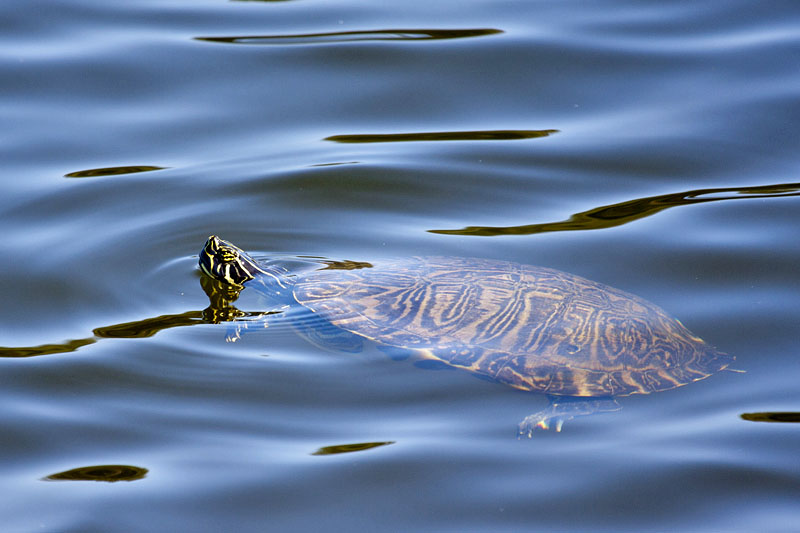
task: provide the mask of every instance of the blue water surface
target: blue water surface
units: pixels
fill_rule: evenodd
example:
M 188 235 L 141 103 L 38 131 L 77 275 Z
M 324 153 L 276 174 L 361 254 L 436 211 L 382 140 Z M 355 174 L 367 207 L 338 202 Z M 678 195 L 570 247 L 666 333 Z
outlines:
M 798 357 L 800 239 L 799 108 L 800 6 L 794 1 L 486 1 L 154 1 L 43 0 L 0 3 L 0 224 L 4 238 L 0 283 L 0 413 L 2 450 L 0 515 L 4 531 L 741 531 L 796 532 L 800 514 Z M 369 342 L 356 354 L 308 343 L 290 318 L 251 329 L 232 343 L 233 324 L 209 320 L 196 255 L 210 233 L 231 240 L 261 258 L 303 256 L 366 262 L 411 255 L 479 257 L 557 268 L 628 291 L 662 306 L 703 339 L 736 358 L 734 368 L 675 390 L 620 399 L 622 410 L 568 420 L 561 431 L 539 431 L 530 439 L 516 439 L 517 422 L 548 404 L 545 396 L 388 356 Z M 254 314 L 266 308 L 256 291 L 245 289 L 234 305 Z

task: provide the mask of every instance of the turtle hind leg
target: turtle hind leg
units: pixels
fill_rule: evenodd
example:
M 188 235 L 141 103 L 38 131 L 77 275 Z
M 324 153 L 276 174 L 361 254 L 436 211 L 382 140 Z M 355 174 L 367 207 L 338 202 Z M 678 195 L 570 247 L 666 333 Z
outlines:
M 550 404 L 547 408 L 526 417 L 518 426 L 518 438 L 525 437 L 531 438 L 536 429 L 548 430 L 552 427 L 555 431 L 560 432 L 564 422 L 579 416 L 584 416 L 596 413 L 617 411 L 622 408 L 613 397 L 591 398 L 587 397 L 553 396 L 548 396 Z

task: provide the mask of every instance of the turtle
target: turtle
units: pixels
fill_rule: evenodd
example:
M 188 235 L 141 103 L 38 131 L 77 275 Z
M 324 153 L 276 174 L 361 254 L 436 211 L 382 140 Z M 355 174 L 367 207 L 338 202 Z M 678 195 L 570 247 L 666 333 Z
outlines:
M 199 254 L 199 267 L 207 276 L 239 288 L 250 287 L 288 304 L 303 306 L 336 330 L 367 339 L 384 348 L 408 352 L 441 365 L 461 369 L 517 389 L 547 394 L 550 406 L 525 418 L 518 426 L 518 435 L 531 437 L 535 429 L 561 429 L 563 422 L 584 414 L 621 409 L 615 398 L 672 389 L 707 377 L 728 367 L 734 358 L 709 345 L 656 305 L 617 288 L 554 269 L 500 260 L 454 257 L 406 257 L 370 263 L 324 261 L 313 268 L 295 272 L 273 262 L 259 262 L 236 246 L 212 234 Z

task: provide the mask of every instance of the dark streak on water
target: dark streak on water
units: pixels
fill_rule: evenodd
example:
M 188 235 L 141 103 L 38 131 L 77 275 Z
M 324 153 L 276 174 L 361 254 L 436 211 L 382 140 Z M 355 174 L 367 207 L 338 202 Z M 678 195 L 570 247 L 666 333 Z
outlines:
M 145 165 L 139 165 L 135 166 L 129 166 L 102 168 L 84 170 L 67 173 L 64 177 L 73 178 L 77 178 L 96 177 L 129 174 L 159 170 L 163 170 L 165 167 Z
M 800 423 L 800 412 L 767 412 L 765 413 L 745 413 L 741 415 L 741 418 L 748 421 L 758 422 L 787 423 Z
M 376 442 L 358 443 L 327 446 L 321 448 L 311 455 L 332 455 L 336 454 L 357 452 L 367 450 L 378 447 L 393 444 L 393 441 L 388 441 L 384 442 Z
M 558 130 L 512 130 L 445 132 L 406 133 L 384 134 L 357 134 L 337 135 L 326 137 L 324 140 L 342 143 L 368 143 L 391 142 L 454 141 L 521 140 L 549 136 L 559 131 Z
M 504 33 L 500 30 L 494 29 L 387 29 L 385 30 L 348 31 L 342 32 L 318 33 L 287 35 L 261 35 L 222 37 L 196 37 L 195 40 L 220 43 L 262 45 L 313 44 L 345 43 L 363 41 L 405 41 L 428 40 L 457 39 L 485 36 Z
M 632 200 L 612 205 L 598 207 L 581 213 L 573 214 L 568 220 L 556 222 L 509 227 L 479 227 L 473 226 L 455 230 L 427 230 L 432 233 L 455 235 L 486 236 L 519 235 L 530 235 L 538 233 L 557 231 L 577 231 L 606 229 L 625 224 L 656 214 L 668 208 L 715 201 L 800 196 L 800 182 L 773 185 L 695 190 Z
M 148 471 L 147 469 L 128 465 L 98 465 L 75 468 L 68 471 L 52 474 L 43 479 L 46 481 L 88 481 L 105 482 L 134 481 L 144 479 Z

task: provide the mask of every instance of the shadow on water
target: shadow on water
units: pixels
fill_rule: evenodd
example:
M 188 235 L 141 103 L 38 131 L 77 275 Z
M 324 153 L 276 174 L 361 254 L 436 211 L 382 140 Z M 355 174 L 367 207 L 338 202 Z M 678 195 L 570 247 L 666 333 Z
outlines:
M 134 481 L 144 479 L 148 473 L 148 469 L 129 465 L 98 465 L 81 467 L 62 472 L 49 475 L 42 480 L 47 481 L 84 481 L 107 482 Z
M 344 43 L 362 41 L 402 41 L 441 40 L 479 37 L 503 33 L 502 30 L 488 28 L 478 29 L 389 29 L 300 34 L 203 37 L 195 37 L 194 40 L 219 43 L 257 45 L 276 45 Z
M 471 226 L 460 229 L 432 229 L 427 232 L 438 234 L 466 236 L 492 236 L 529 235 L 546 232 L 592 230 L 612 228 L 654 215 L 669 208 L 701 203 L 729 200 L 800 196 L 800 183 L 786 183 L 763 186 L 701 189 L 630 200 L 620 203 L 594 208 L 590 210 L 574 214 L 568 219 L 563 221 L 507 227 Z
M 341 143 L 379 143 L 433 141 L 475 141 L 498 140 L 519 140 L 546 137 L 560 131 L 555 129 L 548 129 L 544 130 L 494 130 L 439 132 L 405 133 L 393 134 L 359 134 L 337 135 L 327 137 L 323 140 Z

